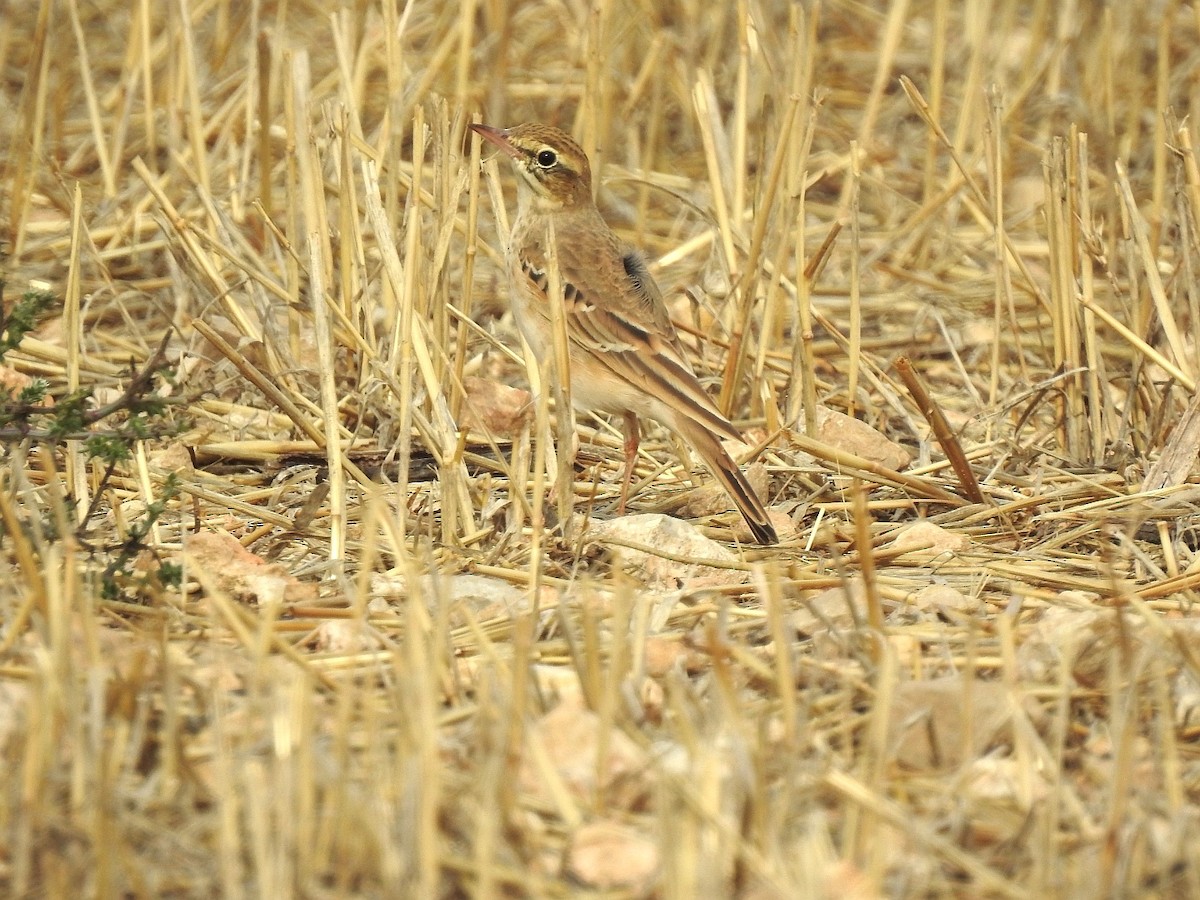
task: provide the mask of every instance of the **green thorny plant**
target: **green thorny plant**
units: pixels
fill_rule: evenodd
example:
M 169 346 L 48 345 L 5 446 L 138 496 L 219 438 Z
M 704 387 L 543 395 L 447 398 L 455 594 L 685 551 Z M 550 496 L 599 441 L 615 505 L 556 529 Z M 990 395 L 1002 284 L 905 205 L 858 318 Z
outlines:
M 177 434 L 184 427 L 167 419 L 169 401 L 155 392 L 155 379 L 170 377 L 165 355 L 170 332 L 166 334 L 151 357 L 139 368 L 131 363 L 128 383 L 119 397 L 103 405 L 93 405 L 94 386 L 86 386 L 46 403 L 51 384 L 38 378 L 16 392 L 0 386 L 0 447 L 23 449 L 37 443 L 53 451 L 67 441 L 80 440 L 85 458 L 103 463 L 105 469 L 74 537 L 84 548 L 108 559 L 101 576 L 102 596 L 114 600 L 128 590 L 135 594 L 181 583 L 181 569 L 177 564 L 159 559 L 145 539 L 180 489 L 174 474 L 165 479 L 160 495 L 130 527 L 123 540 L 107 544 L 88 540 L 88 529 L 120 464 L 130 459 L 137 442 Z M 0 362 L 22 343 L 23 338 L 58 302 L 52 292 L 28 291 L 7 310 L 3 301 L 3 284 L 0 280 Z M 60 536 L 51 516 L 39 522 L 24 522 L 24 528 L 39 528 L 42 537 L 50 541 Z M 135 562 L 147 549 L 158 564 L 136 575 Z M 5 539 L 5 526 L 0 522 L 0 543 Z

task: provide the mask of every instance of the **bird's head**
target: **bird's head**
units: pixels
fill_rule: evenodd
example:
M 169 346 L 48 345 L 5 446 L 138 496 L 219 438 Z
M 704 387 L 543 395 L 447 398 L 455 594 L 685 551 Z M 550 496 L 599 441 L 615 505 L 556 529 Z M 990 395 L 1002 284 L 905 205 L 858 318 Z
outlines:
M 560 210 L 591 202 L 591 174 L 588 160 L 582 148 L 568 135 L 555 127 L 537 124 L 522 124 L 504 130 L 480 124 L 471 124 L 471 129 L 499 148 L 512 159 L 523 187 L 528 188 L 527 196 L 543 211 Z

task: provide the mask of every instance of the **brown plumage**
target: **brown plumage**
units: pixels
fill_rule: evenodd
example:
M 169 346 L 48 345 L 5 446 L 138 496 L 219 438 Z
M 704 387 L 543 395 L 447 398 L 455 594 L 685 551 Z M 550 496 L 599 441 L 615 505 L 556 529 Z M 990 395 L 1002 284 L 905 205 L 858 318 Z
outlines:
M 547 224 L 551 220 L 565 306 L 572 399 L 576 407 L 623 415 L 625 426 L 626 471 L 620 506 L 624 508 L 638 441 L 637 416 L 646 416 L 674 430 L 699 454 L 730 495 L 759 543 L 772 544 L 779 540 L 762 503 L 721 444 L 721 438 L 742 439 L 738 432 L 719 410 L 695 377 L 658 289 L 639 255 L 622 244 L 604 221 L 592 200 L 590 167 L 585 153 L 568 135 L 550 126 L 526 124 L 503 130 L 484 125 L 471 125 L 472 129 L 511 157 L 519 177 L 519 208 L 509 241 L 508 265 L 513 284 L 514 317 L 522 333 L 539 358 L 554 352 L 548 293 Z

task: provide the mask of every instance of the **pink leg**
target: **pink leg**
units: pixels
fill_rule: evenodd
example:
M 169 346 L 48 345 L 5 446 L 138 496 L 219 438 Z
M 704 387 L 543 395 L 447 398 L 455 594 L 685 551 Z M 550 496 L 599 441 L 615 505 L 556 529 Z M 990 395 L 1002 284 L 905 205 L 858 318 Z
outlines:
M 640 439 L 639 425 L 636 415 L 627 411 L 624 415 L 624 443 L 625 465 L 618 511 L 619 516 L 625 514 L 629 490 L 633 479 L 635 461 Z

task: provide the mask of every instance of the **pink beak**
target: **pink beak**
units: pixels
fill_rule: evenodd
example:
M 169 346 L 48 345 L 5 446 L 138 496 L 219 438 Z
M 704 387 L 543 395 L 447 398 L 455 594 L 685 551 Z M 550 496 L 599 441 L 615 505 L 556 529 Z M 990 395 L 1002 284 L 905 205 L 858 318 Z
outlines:
M 483 124 L 472 124 L 468 127 L 483 138 L 496 146 L 506 154 L 514 159 L 520 157 L 520 152 L 510 143 L 507 131 Z

